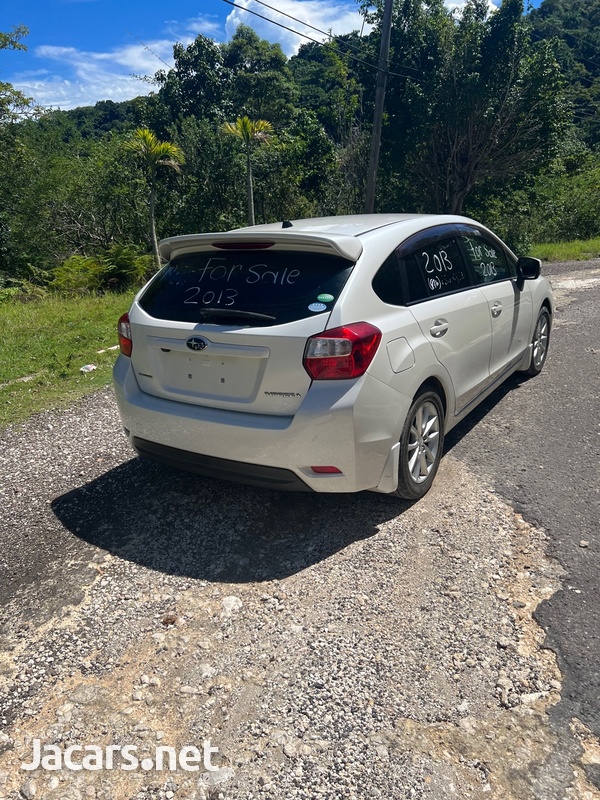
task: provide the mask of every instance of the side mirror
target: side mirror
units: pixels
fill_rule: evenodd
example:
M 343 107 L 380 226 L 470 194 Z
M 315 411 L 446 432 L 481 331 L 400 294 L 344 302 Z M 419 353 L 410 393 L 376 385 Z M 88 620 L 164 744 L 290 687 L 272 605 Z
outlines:
M 521 281 L 528 280 L 535 280 L 540 276 L 541 268 L 541 259 L 530 257 L 520 257 L 517 262 L 517 272 L 518 276 Z

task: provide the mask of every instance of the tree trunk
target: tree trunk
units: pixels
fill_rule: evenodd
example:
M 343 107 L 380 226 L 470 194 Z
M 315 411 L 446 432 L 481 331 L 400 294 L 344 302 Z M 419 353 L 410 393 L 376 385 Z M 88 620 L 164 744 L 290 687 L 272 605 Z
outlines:
M 472 191 L 475 182 L 471 182 L 468 186 L 464 186 L 460 189 L 455 189 L 451 190 L 449 195 L 447 213 L 451 214 L 462 215 L 465 201 Z
M 250 153 L 250 149 L 248 145 L 246 156 L 247 157 L 246 164 L 246 173 L 247 195 L 248 223 L 251 227 L 255 225 L 253 189 L 252 175 Z
M 462 214 L 463 207 L 465 197 L 461 194 L 452 194 L 449 200 L 449 204 L 448 213 L 458 215 Z
M 157 237 L 155 223 L 156 187 L 153 181 L 152 183 L 149 198 L 149 218 L 150 236 L 154 262 L 155 270 L 157 271 L 161 268 L 161 263 Z

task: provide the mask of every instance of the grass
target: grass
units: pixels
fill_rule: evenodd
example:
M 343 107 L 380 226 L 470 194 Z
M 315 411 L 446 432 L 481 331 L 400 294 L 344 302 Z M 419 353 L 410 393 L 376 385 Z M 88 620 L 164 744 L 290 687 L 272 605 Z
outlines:
M 108 385 L 111 380 L 111 371 L 118 352 L 110 349 L 100 355 L 97 351 L 117 344 L 116 324 L 119 316 L 129 309 L 133 294 L 125 294 L 71 298 L 51 296 L 32 302 L 6 302 L 0 304 L 0 426 L 23 421 L 36 412 L 67 406 L 82 396 Z M 97 370 L 82 374 L 79 369 L 86 364 L 95 364 Z
M 574 261 L 600 257 L 600 238 L 586 240 L 576 240 L 568 242 L 534 245 L 530 250 L 529 255 L 550 262 Z

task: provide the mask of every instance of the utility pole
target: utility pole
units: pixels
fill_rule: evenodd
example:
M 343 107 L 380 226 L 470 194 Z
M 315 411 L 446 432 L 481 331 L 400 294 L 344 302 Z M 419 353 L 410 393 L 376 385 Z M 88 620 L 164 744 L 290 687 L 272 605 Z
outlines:
M 382 24 L 375 102 L 371 140 L 370 157 L 366 188 L 365 213 L 373 213 L 374 208 L 380 147 L 381 143 L 382 127 L 387 75 L 387 68 L 390 46 L 393 4 L 393 0 L 385 0 L 384 14 Z

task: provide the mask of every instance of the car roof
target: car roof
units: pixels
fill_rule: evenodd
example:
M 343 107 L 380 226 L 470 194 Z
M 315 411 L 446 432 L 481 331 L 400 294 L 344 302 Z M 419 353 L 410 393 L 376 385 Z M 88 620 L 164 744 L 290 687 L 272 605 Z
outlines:
M 382 213 L 380 214 L 359 214 L 297 219 L 281 222 L 263 224 L 236 229 L 229 232 L 254 231 L 264 231 L 277 232 L 283 230 L 291 232 L 317 232 L 341 234 L 349 236 L 357 236 L 383 227 L 401 222 L 432 219 L 438 219 L 439 215 L 429 214 L 401 213 Z

